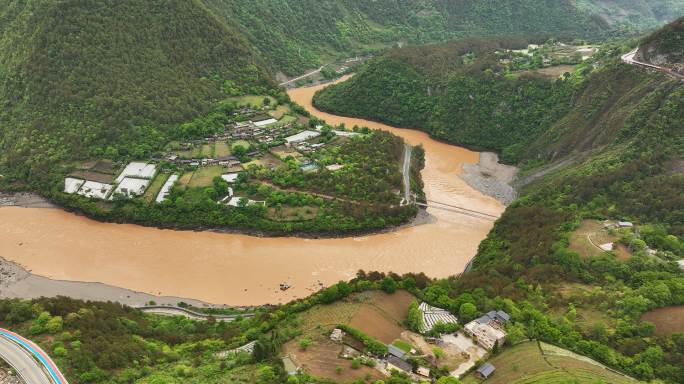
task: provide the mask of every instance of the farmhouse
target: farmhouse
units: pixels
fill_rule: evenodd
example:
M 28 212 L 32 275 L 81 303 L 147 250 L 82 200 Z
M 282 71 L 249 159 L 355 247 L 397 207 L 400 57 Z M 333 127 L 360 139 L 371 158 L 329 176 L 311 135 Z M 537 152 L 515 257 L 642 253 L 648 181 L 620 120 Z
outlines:
M 430 370 L 427 368 L 422 366 L 418 368 L 417 371 L 418 374 L 429 378 L 430 376 Z
M 388 347 L 389 352 L 391 355 L 402 359 L 407 357 L 405 352 L 399 348 L 391 344 L 389 344 Z
M 488 363 L 484 363 L 477 371 L 477 375 L 480 379 L 484 380 L 491 376 L 495 370 L 495 368 L 492 364 Z
M 510 318 L 505 312 L 501 311 L 497 312 L 491 310 L 490 312 L 478 319 L 466 324 L 464 328 L 473 336 L 477 337 L 477 342 L 486 349 L 492 349 L 498 340 L 499 345 L 503 345 L 506 339 L 506 332 L 501 329 L 501 325 L 506 323 Z
M 412 366 L 406 362 L 394 356 L 389 356 L 387 360 L 387 370 L 398 369 L 396 370 L 402 371 L 407 373 L 411 372 L 412 368 Z
M 618 228 L 629 228 L 633 227 L 633 224 L 630 222 L 618 222 Z

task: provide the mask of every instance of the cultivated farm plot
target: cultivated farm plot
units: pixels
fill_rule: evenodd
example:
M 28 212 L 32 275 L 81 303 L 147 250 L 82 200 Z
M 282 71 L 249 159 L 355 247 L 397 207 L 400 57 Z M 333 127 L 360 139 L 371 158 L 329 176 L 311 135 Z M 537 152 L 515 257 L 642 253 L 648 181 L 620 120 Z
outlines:
M 227 143 L 225 142 L 219 142 L 215 143 L 215 157 L 223 157 L 230 156 L 231 153 Z
M 187 172 L 189 173 L 185 173 L 180 177 L 179 182 L 179 187 L 184 188 L 188 185 L 194 174 L 194 172 Z
M 250 146 L 249 142 L 248 142 L 245 140 L 238 140 L 234 142 L 233 147 L 238 146 L 238 145 L 242 146 L 246 149 Z
M 225 168 L 218 166 L 208 166 L 208 167 L 201 169 L 196 170 L 192 178 L 188 184 L 189 187 L 207 187 L 213 185 L 213 178 L 216 176 L 221 176 Z
M 95 181 L 101 183 L 111 183 L 114 177 L 115 176 L 97 172 L 85 171 L 75 171 L 70 174 L 75 175 L 85 178 L 87 180 Z
M 213 144 L 205 144 L 201 146 L 200 156 L 203 158 L 210 158 L 212 157 L 213 149 Z
M 363 365 L 358 369 L 351 369 L 351 360 L 338 358 L 343 349 L 343 345 L 335 343 L 327 338 L 319 337 L 306 350 L 302 350 L 299 346 L 299 341 L 295 339 L 288 342 L 283 345 L 281 352 L 283 356 L 288 356 L 299 366 L 306 372 L 315 376 L 335 380 L 339 382 L 354 380 L 369 373 L 371 374 L 371 380 L 381 380 L 386 378 L 379 371 Z M 340 365 L 343 369 L 341 373 L 337 373 L 336 369 Z
M 358 303 L 349 303 L 338 301 L 328 305 L 320 304 L 311 308 L 302 314 L 302 318 L 304 321 L 303 329 L 307 332 L 320 325 L 331 328 L 339 324 L 348 324 L 361 307 L 362 305 Z
M 681 320 L 684 319 L 684 305 L 678 306 L 670 306 L 657 309 L 642 313 L 638 319 L 638 323 L 646 322 L 650 322 L 656 325 L 656 335 L 660 335 L 664 333 L 680 332 L 684 332 L 684 322 Z
M 363 305 L 351 320 L 349 325 L 355 328 L 362 330 L 365 334 L 381 341 L 385 344 L 388 344 L 400 337 L 405 328 L 401 327 L 395 322 L 393 322 L 388 319 L 376 308 L 375 308 L 370 305 Z
M 160 173 L 152 182 L 148 188 L 143 196 L 143 201 L 149 203 L 155 199 L 159 191 L 166 181 L 170 175 L 166 174 Z
M 262 158 L 258 160 L 261 165 L 268 168 L 277 167 L 283 164 L 283 162 L 282 161 L 271 154 L 270 153 L 266 153 Z
M 112 162 L 103 159 L 96 163 L 92 168 L 94 170 L 99 170 L 105 172 L 111 172 L 116 173 L 118 170 L 118 168 L 112 168 L 111 166 Z

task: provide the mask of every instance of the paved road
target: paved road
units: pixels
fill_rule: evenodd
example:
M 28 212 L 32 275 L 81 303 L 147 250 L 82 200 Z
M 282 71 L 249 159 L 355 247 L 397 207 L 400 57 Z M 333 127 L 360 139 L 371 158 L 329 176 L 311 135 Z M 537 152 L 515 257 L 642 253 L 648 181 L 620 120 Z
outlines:
M 405 189 L 405 201 L 407 205 L 409 201 L 410 185 L 410 176 L 409 172 L 410 168 L 411 148 L 408 144 L 405 144 L 405 153 L 404 166 L 404 170 L 403 175 L 404 173 Z
M 636 61 L 634 58 L 638 50 L 638 48 L 630 52 L 621 56 L 622 60 L 626 63 L 645 67 L 654 69 L 664 71 L 680 79 L 684 79 L 684 75 L 674 72 L 670 68 L 658 66 L 652 64 Z
M 69 384 L 63 376 L 53 361 L 45 352 L 32 342 L 15 333 L 4 329 L 0 329 L 0 356 L 13 367 L 17 373 L 26 383 L 33 384 Z
M 142 307 L 135 307 L 143 312 L 169 316 L 175 316 L 180 315 L 200 321 L 206 321 L 210 315 L 200 313 L 189 310 L 185 308 L 169 306 L 146 306 Z M 219 321 L 223 320 L 227 322 L 233 321 L 238 315 L 213 315 L 216 320 Z M 255 315 L 251 313 L 239 315 L 245 318 L 250 318 Z
M 287 81 L 279 84 L 280 85 L 284 85 L 309 76 L 319 72 L 325 67 L 331 64 L 327 64 L 322 66 L 318 69 L 309 73 L 305 74 L 301 76 Z

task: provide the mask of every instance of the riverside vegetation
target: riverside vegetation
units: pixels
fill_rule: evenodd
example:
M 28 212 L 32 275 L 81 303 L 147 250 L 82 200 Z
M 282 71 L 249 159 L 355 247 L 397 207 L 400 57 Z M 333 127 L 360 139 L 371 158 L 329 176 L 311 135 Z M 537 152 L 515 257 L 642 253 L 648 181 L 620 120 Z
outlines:
M 592 358 L 618 371 L 646 381 L 658 378 L 667 383 L 680 383 L 684 377 L 684 333 L 654 335 L 655 327 L 652 323 L 636 323 L 639 314 L 650 309 L 684 303 L 684 272 L 674 263 L 659 264 L 640 251 L 622 262 L 607 254 L 590 260 L 581 260 L 565 250 L 564 236 L 576 226 L 572 213 L 560 212 L 546 219 L 535 212 L 520 212 L 542 223 L 540 230 L 520 236 L 536 241 L 545 228 L 559 228 L 548 240 L 555 256 L 530 263 L 488 262 L 484 249 L 477 256 L 475 269 L 462 277 L 436 280 L 414 273 L 403 275 L 359 271 L 351 282 L 340 282 L 311 296 L 282 305 L 259 309 L 251 319 L 239 317 L 228 323 L 211 318 L 206 322 L 148 314 L 115 303 L 87 302 L 62 297 L 29 300 L 8 299 L 0 302 L 1 324 L 34 340 L 47 350 L 72 383 L 209 383 L 231 381 L 266 383 L 335 383 L 333 379 L 317 378 L 303 372 L 296 376 L 285 373 L 280 353 L 282 343 L 292 339 L 309 340 L 303 332 L 315 324 L 304 325 L 306 312 L 313 307 L 325 312 L 329 305 L 359 292 L 379 290 L 391 293 L 401 288 L 430 304 L 444 308 L 458 316 L 461 325 L 491 310 L 503 310 L 512 316 L 506 328 L 508 335 L 503 350 L 527 338 L 536 338 Z M 345 324 L 338 324 L 372 353 L 385 354 L 388 350 L 384 344 Z M 415 300 L 407 309 L 407 316 L 401 326 L 422 332 L 420 311 Z M 240 347 L 251 340 L 257 340 L 253 353 L 229 353 L 226 359 L 215 357 L 214 352 Z M 457 380 L 449 377 L 449 368 L 434 366 L 431 371 L 440 384 L 459 384 Z M 439 323 L 427 335 L 456 331 L 459 326 Z M 406 375 L 395 372 L 383 383 L 410 384 Z M 363 376 L 353 383 L 367 383 Z M 305 349 L 310 343 L 300 343 Z M 501 353 L 497 348 L 491 354 Z

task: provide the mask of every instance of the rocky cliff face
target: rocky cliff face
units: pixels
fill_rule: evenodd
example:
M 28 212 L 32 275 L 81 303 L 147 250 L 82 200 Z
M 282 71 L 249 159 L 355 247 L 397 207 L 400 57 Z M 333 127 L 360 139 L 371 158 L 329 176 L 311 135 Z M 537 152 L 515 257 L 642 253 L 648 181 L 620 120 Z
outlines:
M 657 65 L 673 66 L 677 64 L 684 64 L 684 16 L 673 22 L 643 39 L 636 56 L 637 60 Z

